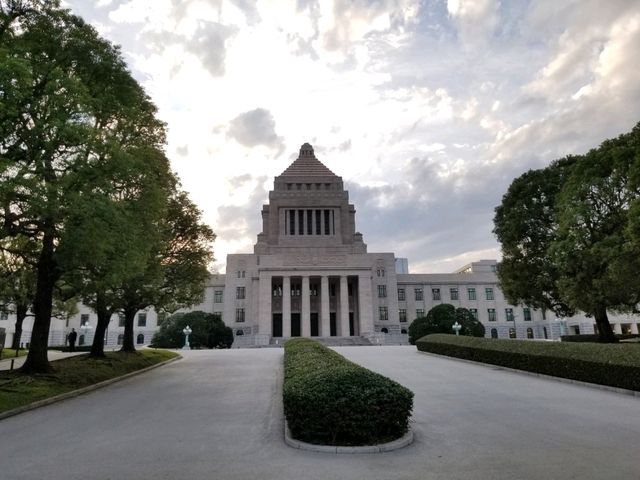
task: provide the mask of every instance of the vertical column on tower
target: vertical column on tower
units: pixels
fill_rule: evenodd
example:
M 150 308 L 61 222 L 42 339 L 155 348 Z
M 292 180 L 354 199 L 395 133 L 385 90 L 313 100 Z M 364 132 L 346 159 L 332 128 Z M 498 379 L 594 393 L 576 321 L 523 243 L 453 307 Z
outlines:
M 310 337 L 310 280 L 309 276 L 302 276 L 302 282 L 301 317 L 301 333 L 302 337 Z
M 330 315 L 329 308 L 330 310 L 329 293 L 329 280 L 328 276 L 322 276 L 321 281 L 321 333 L 320 331 L 321 336 L 328 337 L 331 335 L 330 330 Z
M 346 276 L 340 276 L 340 326 L 338 330 L 340 336 L 349 336 L 350 331 L 349 326 L 349 315 L 348 292 L 348 285 Z
M 271 336 L 272 334 L 272 307 L 271 303 L 272 297 L 272 279 L 271 274 L 264 272 L 259 272 L 259 291 L 258 318 L 259 334 Z
M 361 274 L 358 279 L 359 290 L 358 294 L 359 304 L 359 315 L 360 335 L 368 334 L 374 332 L 374 323 L 372 297 L 372 283 L 370 274 Z
M 283 334 L 283 338 L 287 338 L 291 337 L 291 280 L 289 276 L 284 276 L 283 279 L 282 316 Z

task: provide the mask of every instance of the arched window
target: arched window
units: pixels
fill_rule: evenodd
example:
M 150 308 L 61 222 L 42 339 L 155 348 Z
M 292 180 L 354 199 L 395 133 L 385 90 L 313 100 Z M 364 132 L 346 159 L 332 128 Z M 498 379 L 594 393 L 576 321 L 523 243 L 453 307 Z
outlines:
M 137 344 L 143 344 L 144 342 L 144 335 L 141 333 L 137 335 Z
M 388 329 L 385 327 L 381 329 L 381 333 L 385 333 L 386 334 L 388 333 Z
M 498 332 L 496 328 L 492 328 L 491 331 L 491 338 L 498 338 Z
M 117 343 L 118 345 L 122 345 L 124 340 L 124 334 L 119 334 L 117 338 Z
M 534 337 L 533 329 L 531 328 L 527 328 L 526 332 L 527 334 L 527 338 L 529 339 L 533 339 Z
M 509 331 L 509 338 L 513 339 L 517 338 L 516 331 L 516 329 L 514 328 L 510 328 Z
M 407 334 L 407 330 L 405 329 L 401 329 L 401 334 Z
M 244 334 L 243 330 L 240 329 L 236 331 L 236 336 L 240 336 L 244 335 Z

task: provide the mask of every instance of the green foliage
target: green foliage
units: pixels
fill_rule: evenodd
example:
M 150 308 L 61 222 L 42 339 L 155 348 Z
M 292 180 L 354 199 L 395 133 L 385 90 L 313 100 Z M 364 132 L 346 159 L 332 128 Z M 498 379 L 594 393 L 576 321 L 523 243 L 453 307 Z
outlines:
M 513 182 L 496 211 L 494 230 L 502 246 L 503 262 L 497 267 L 500 285 L 510 303 L 531 305 L 536 308 L 549 309 L 563 317 L 579 309 L 595 318 L 601 341 L 615 341 L 606 310 L 632 311 L 640 300 L 640 218 L 640 123 L 631 132 L 605 142 L 585 155 L 561 160 L 541 170 L 527 172 Z
M 295 339 L 285 343 L 285 374 L 283 392 L 285 416 L 293 437 L 309 443 L 331 445 L 373 445 L 387 442 L 399 438 L 407 432 L 413 404 L 413 393 L 392 380 L 358 366 L 326 347 L 309 339 Z
M 640 391 L 640 349 L 637 345 L 549 342 L 537 342 L 516 340 L 458 337 L 447 335 L 429 335 L 416 341 L 417 350 L 443 355 L 570 379 L 587 382 Z
M 481 322 L 475 319 L 469 310 L 464 308 L 456 308 L 452 305 L 448 304 L 441 304 L 435 306 L 429 311 L 425 317 L 420 317 L 414 320 L 409 327 L 408 333 L 410 343 L 413 344 L 420 338 L 426 335 L 438 333 L 451 334 L 455 333 L 452 328 L 457 321 L 461 326 L 460 335 L 478 336 L 481 337 L 485 335 L 485 329 Z
M 585 343 L 595 343 L 599 342 L 599 336 L 594 334 L 595 335 L 587 334 L 581 334 L 579 335 L 565 335 L 560 337 L 562 342 Z M 636 334 L 616 334 L 616 338 L 619 340 L 625 340 L 637 338 L 640 338 L 640 335 Z
M 176 314 L 166 319 L 161 325 L 159 329 L 154 335 L 152 342 L 154 346 L 165 348 L 179 348 L 184 345 L 185 337 L 182 330 L 187 326 L 191 327 L 190 344 L 195 348 L 203 347 L 212 348 L 230 348 L 233 342 L 233 333 L 231 328 L 226 326 L 218 315 L 195 310 L 194 312 Z

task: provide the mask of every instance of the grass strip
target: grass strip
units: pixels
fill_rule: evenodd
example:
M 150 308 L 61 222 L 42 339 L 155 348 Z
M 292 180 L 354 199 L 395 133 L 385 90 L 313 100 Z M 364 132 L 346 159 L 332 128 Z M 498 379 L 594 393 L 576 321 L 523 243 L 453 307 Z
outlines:
M 16 370 L 0 372 L 0 413 L 38 401 L 75 390 L 146 368 L 178 356 L 178 353 L 162 350 L 142 350 L 134 353 L 108 352 L 105 358 L 91 358 L 85 355 L 71 357 L 51 362 L 56 372 L 45 375 L 25 375 Z
M 416 342 L 417 350 L 443 355 L 533 372 L 548 375 L 631 390 L 640 391 L 640 344 L 610 344 L 547 342 L 466 337 L 442 334 L 424 336 Z
M 2 351 L 2 356 L 1 354 L 0 360 L 5 360 L 13 358 L 16 358 L 16 350 L 14 349 L 8 348 L 4 348 Z M 20 349 L 18 353 L 18 357 L 24 356 L 28 354 L 28 350 L 24 349 Z

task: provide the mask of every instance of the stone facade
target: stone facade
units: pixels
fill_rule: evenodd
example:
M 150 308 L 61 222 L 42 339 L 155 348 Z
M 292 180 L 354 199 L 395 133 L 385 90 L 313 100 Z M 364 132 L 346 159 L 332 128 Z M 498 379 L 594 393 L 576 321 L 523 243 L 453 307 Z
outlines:
M 391 252 L 369 253 L 360 233 L 356 231 L 355 207 L 351 204 L 342 180 L 318 160 L 310 144 L 304 144 L 297 159 L 280 175 L 276 177 L 268 201 L 262 208 L 262 227 L 252 254 L 234 254 L 227 256 L 227 274 L 213 274 L 208 281 L 201 304 L 191 308 L 220 314 L 225 323 L 233 329 L 237 345 L 267 345 L 291 337 L 366 337 L 380 343 L 396 343 L 406 341 L 406 332 L 412 320 L 427 313 L 433 306 L 444 303 L 471 309 L 485 326 L 487 337 L 514 338 L 557 339 L 561 334 L 594 333 L 593 319 L 580 315 L 562 320 L 531 308 L 509 305 L 497 285 L 496 260 L 483 260 L 469 264 L 450 274 L 410 274 L 407 259 L 397 258 Z M 91 342 L 97 316 L 82 304 L 76 316 L 67 321 L 53 319 L 49 344 L 61 344 L 72 326 L 79 331 L 79 344 Z M 136 343 L 148 344 L 157 328 L 158 318 L 153 309 L 137 313 L 135 329 Z M 611 315 L 610 320 L 617 333 L 639 333 L 640 318 L 632 315 Z M 118 346 L 124 330 L 118 316 L 114 316 L 107 334 L 107 346 Z M 8 331 L 6 345 L 10 344 L 13 330 L 13 315 L 2 315 L 0 326 Z M 29 342 L 31 325 L 28 319 L 24 325 L 23 342 Z

